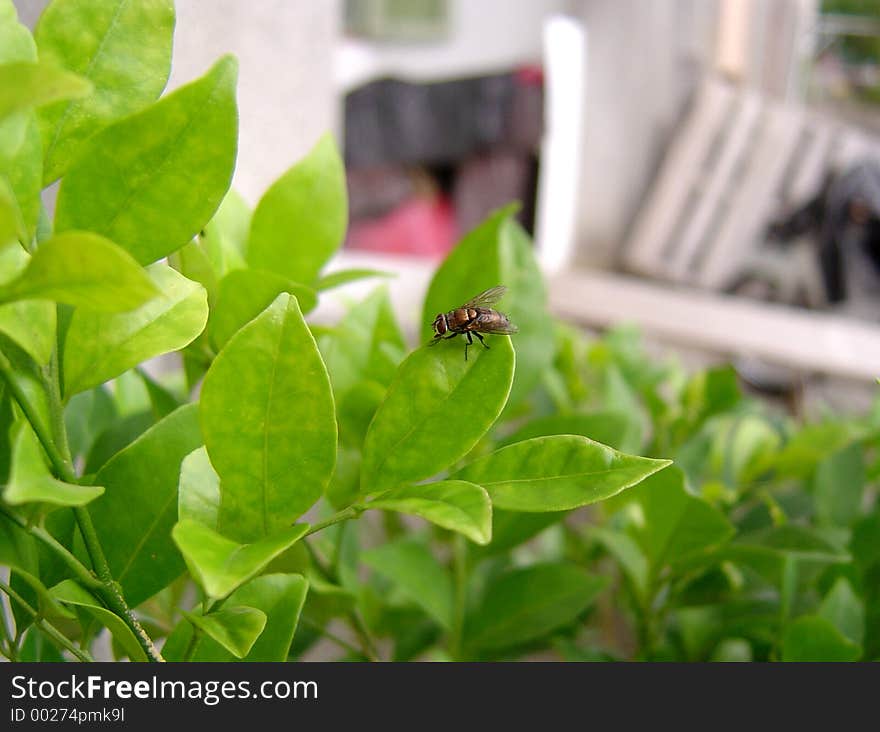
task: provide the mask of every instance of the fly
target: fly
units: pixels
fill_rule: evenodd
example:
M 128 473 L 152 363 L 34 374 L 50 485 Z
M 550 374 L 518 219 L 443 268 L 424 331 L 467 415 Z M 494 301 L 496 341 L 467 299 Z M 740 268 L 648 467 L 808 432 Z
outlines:
M 465 360 L 467 360 L 468 346 L 473 344 L 473 336 L 477 337 L 481 344 L 488 350 L 482 334 L 512 334 L 518 331 L 517 327 L 510 322 L 508 316 L 489 307 L 499 301 L 507 291 L 507 287 L 499 285 L 486 290 L 459 307 L 446 313 L 438 314 L 432 324 L 435 335 L 429 345 L 435 345 L 439 340 L 452 338 L 463 334 L 467 339 L 465 346 Z

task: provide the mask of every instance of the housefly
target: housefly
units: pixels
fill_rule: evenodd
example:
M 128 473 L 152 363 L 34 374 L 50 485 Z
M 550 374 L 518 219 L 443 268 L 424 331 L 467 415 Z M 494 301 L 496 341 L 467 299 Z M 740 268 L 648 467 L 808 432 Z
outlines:
M 465 360 L 467 360 L 467 349 L 473 342 L 473 336 L 476 336 L 485 348 L 489 348 L 481 334 L 513 334 L 519 330 L 509 321 L 508 316 L 489 307 L 501 299 L 507 290 L 506 286 L 495 286 L 479 294 L 456 309 L 437 315 L 432 324 L 435 336 L 429 345 L 435 345 L 439 340 L 453 338 L 459 335 L 466 335 Z

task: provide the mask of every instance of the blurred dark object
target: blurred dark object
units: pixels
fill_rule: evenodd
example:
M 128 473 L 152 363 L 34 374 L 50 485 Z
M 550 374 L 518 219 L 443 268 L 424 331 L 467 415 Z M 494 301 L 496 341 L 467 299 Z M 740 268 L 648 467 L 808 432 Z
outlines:
M 509 73 L 423 84 L 388 79 L 375 81 L 348 94 L 345 104 L 345 155 L 352 226 L 346 245 L 356 248 L 433 256 L 445 254 L 454 244 L 457 235 L 474 227 L 495 209 L 517 199 L 523 204 L 517 217 L 529 232 L 533 231 L 538 165 L 537 153 L 543 132 L 543 74 L 539 67 L 525 67 Z
M 819 263 L 828 303 L 838 303 L 847 299 L 850 290 L 880 293 L 880 162 L 865 159 L 840 173 L 827 176 L 818 194 L 805 204 L 782 219 L 771 224 L 768 231 L 769 237 L 784 243 L 800 236 L 813 235 L 816 242 Z
M 345 31 L 350 34 L 381 41 L 398 42 L 429 42 L 443 40 L 448 36 L 448 26 L 449 14 L 447 0 L 345 0 Z
M 542 132 L 542 85 L 521 72 L 425 84 L 388 79 L 372 82 L 348 94 L 345 101 L 345 162 L 352 168 L 396 164 L 413 165 L 457 163 L 469 156 L 494 148 L 503 148 L 532 154 L 539 143 Z

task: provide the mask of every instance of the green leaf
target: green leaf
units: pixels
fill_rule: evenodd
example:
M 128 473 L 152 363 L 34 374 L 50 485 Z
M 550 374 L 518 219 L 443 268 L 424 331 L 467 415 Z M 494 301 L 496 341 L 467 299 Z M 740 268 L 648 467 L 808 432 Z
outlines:
M 89 94 L 92 88 L 89 82 L 76 74 L 71 73 L 49 63 L 41 62 L 13 62 L 0 65 L 0 120 L 18 112 L 39 107 L 61 100 L 80 97 Z
M 15 6 L 11 0 L 0 0 L 0 63 L 7 63 L 13 61 L 36 61 L 37 56 L 35 43 L 27 27 L 19 22 Z
M 175 20 L 173 2 L 169 0 L 150 0 L 144 3 L 125 0 L 53 0 L 41 15 L 35 30 L 35 36 L 41 58 L 50 60 L 88 79 L 93 85 L 93 93 L 76 101 L 56 104 L 41 110 L 41 130 L 45 145 L 45 184 L 49 183 L 61 176 L 80 151 L 85 140 L 113 120 L 129 115 L 158 98 L 164 87 L 170 71 L 172 40 Z
M 14 341 L 39 365 L 46 365 L 50 359 L 56 340 L 56 306 L 49 301 L 23 300 L 0 306 L 0 331 L 6 334 Z
M 649 563 L 647 558 L 637 542 L 632 537 L 625 533 L 607 528 L 597 526 L 589 528 L 589 536 L 598 541 L 615 560 L 629 579 L 638 597 L 643 600 L 647 598 L 649 586 Z
M 819 610 L 819 615 L 832 623 L 848 640 L 857 645 L 861 645 L 864 639 L 865 631 L 865 613 L 864 604 L 860 598 L 856 595 L 847 579 L 843 577 L 839 577 L 823 600 Z
M 480 607 L 466 618 L 464 643 L 467 648 L 493 650 L 516 646 L 541 637 L 576 620 L 593 602 L 608 583 L 607 578 L 591 575 L 570 563 L 553 563 L 512 570 L 494 579 L 488 586 Z
M 117 643 L 122 647 L 131 661 L 144 662 L 148 660 L 144 651 L 141 647 L 132 631 L 119 616 L 103 607 L 98 600 L 72 580 L 65 580 L 52 587 L 50 591 L 57 600 L 67 604 L 82 607 L 102 625 L 108 629 Z
M 199 447 L 184 458 L 181 465 L 178 494 L 178 515 L 180 520 L 188 519 L 213 529 L 217 529 L 220 503 L 220 481 L 210 462 L 207 451 L 204 447 Z
M 332 137 L 328 134 L 323 136 L 305 157 L 285 173 L 265 192 L 253 214 L 247 253 L 247 261 L 251 267 L 276 273 L 293 281 L 309 284 L 313 283 L 322 267 L 342 243 L 347 223 L 347 198 L 344 167 Z
M 509 510 L 533 512 L 565 510 L 601 501 L 629 488 L 669 465 L 671 461 L 626 455 L 582 436 L 570 435 L 557 435 L 531 439 L 502 448 L 470 463 L 456 473 L 454 477 L 477 483 L 487 490 L 495 506 Z
M 534 537 L 552 525 L 561 521 L 568 513 L 567 511 L 553 512 L 529 513 L 509 511 L 493 507 L 493 516 L 492 539 L 489 545 L 478 550 L 478 554 L 484 556 L 504 553 Z
M 345 445 L 360 450 L 370 424 L 375 414 L 385 397 L 387 390 L 386 386 L 372 380 L 364 380 L 355 384 L 341 395 L 338 391 L 334 390 L 337 406 L 337 414 L 340 442 Z M 331 373 L 331 383 L 333 378 Z
M 423 544 L 408 539 L 386 544 L 364 552 L 361 557 L 368 566 L 392 582 L 407 598 L 418 606 L 445 628 L 452 628 L 453 596 L 452 580 L 448 572 Z
M 373 269 L 365 269 L 353 268 L 333 272 L 320 277 L 314 284 L 315 291 L 323 291 L 331 289 L 356 281 L 367 278 L 378 277 L 391 277 L 396 276 L 391 273 Z
M 184 569 L 180 557 L 170 539 L 170 532 L 177 519 L 177 493 L 178 479 L 183 459 L 201 444 L 196 405 L 190 404 L 180 408 L 156 424 L 106 463 L 96 475 L 96 480 L 107 488 L 105 495 L 90 505 L 90 513 L 114 577 L 122 586 L 126 599 L 134 606 L 149 598 L 182 573 Z
M 204 228 L 204 234 L 201 241 L 212 265 L 220 278 L 233 269 L 245 267 L 244 255 L 246 251 L 252 216 L 250 208 L 242 196 L 233 189 L 229 189 L 214 216 Z
M 129 311 L 142 305 L 157 295 L 157 289 L 144 270 L 127 253 L 105 238 L 88 232 L 69 232 L 57 235 L 40 245 L 23 272 L 14 280 L 0 287 L 0 302 L 27 299 L 48 299 L 99 312 L 120 312 Z
M 479 226 L 465 236 L 438 269 L 430 285 L 423 308 L 422 337 L 426 342 L 432 335 L 431 324 L 437 313 L 446 312 L 461 305 L 482 291 L 496 285 L 505 285 L 510 289 L 497 308 L 508 314 L 520 331 L 513 337 L 517 361 L 516 374 L 509 402 L 515 404 L 536 386 L 543 372 L 550 367 L 555 349 L 553 325 L 546 308 L 546 292 L 534 255 L 533 247 L 527 235 L 514 218 L 517 206 L 513 205 L 498 210 Z M 461 349 L 459 338 L 436 347 L 445 350 Z M 490 344 L 498 339 L 490 336 Z
M 306 534 L 309 527 L 303 524 L 288 528 L 251 544 L 239 544 L 224 537 L 213 530 L 190 519 L 184 519 L 175 524 L 172 535 L 193 577 L 212 599 L 222 599 L 259 572 L 273 559 L 289 548 Z
M 75 395 L 67 404 L 64 411 L 64 417 L 68 438 L 71 453 L 74 459 L 84 457 L 88 454 L 96 438 L 118 418 L 116 408 L 112 398 L 107 390 L 103 386 Z
M 3 492 L 3 499 L 12 506 L 27 503 L 46 503 L 56 506 L 82 506 L 93 500 L 104 492 L 104 488 L 98 485 L 81 485 L 62 482 L 53 477 L 46 463 L 40 443 L 29 424 L 21 421 L 13 430 L 12 459 L 9 480 Z
M 222 608 L 206 615 L 200 615 L 183 611 L 184 617 L 191 623 L 237 658 L 245 657 L 263 631 L 267 621 L 267 615 L 260 610 L 252 607 L 226 605 Z
M 364 441 L 361 486 L 363 493 L 372 493 L 432 476 L 466 455 L 494 423 L 506 403 L 514 373 L 514 353 L 508 336 L 493 337 L 492 350 L 474 348 L 467 362 L 460 348 L 423 347 L 412 353 L 402 364 L 370 426 Z
M 264 629 L 242 660 L 248 662 L 280 662 L 287 661 L 290 648 L 310 584 L 299 574 L 269 574 L 259 576 L 238 588 L 225 602 L 224 606 L 245 606 L 262 611 L 268 617 Z M 204 638 L 199 641 L 192 660 L 199 662 L 223 662 L 235 660 L 233 655 L 218 644 Z M 179 647 L 185 648 L 186 643 L 179 643 Z
M 238 540 L 249 541 L 291 524 L 318 500 L 332 475 L 336 457 L 336 423 L 329 379 L 315 343 L 294 297 L 282 293 L 264 312 L 235 334 L 211 365 L 202 385 L 200 416 L 208 454 L 221 480 L 220 532 Z
M 631 438 L 634 426 L 630 417 L 623 413 L 609 411 L 586 414 L 550 415 L 533 419 L 501 442 L 499 446 L 502 447 L 536 437 L 567 434 L 572 435 L 580 435 L 618 450 L 626 451 L 627 447 L 635 447 Z M 635 429 L 641 429 L 636 424 Z
M 226 55 L 200 79 L 173 92 L 142 111 L 110 125 L 92 137 L 89 144 L 64 176 L 57 200 L 56 230 L 83 229 L 102 234 L 122 246 L 142 264 L 153 262 L 183 247 L 210 219 L 227 191 L 235 163 L 237 136 L 237 115 L 235 96 L 237 65 L 234 58 Z
M 271 272 L 249 269 L 241 269 L 230 272 L 220 280 L 216 303 L 211 314 L 208 331 L 211 342 L 215 349 L 220 350 L 238 330 L 265 310 L 282 293 L 288 293 L 296 297 L 302 314 L 308 313 L 317 305 L 317 294 L 310 288 L 288 280 Z
M 406 344 L 396 320 L 386 287 L 379 287 L 361 302 L 353 306 L 332 332 L 320 338 L 319 345 L 328 370 L 335 394 L 338 401 L 360 382 L 371 381 L 386 387 L 390 384 L 406 349 Z
M 447 529 L 461 533 L 476 543 L 484 545 L 491 541 L 492 520 L 492 506 L 489 496 L 481 486 L 463 481 L 452 480 L 420 485 L 406 486 L 388 491 L 366 504 L 366 508 L 400 512 L 418 516 Z
M 141 367 L 138 367 L 134 370 L 143 382 L 149 396 L 150 405 L 155 419 L 158 420 L 166 416 L 181 406 L 181 402 L 171 391 L 160 384 L 154 379 Z
M 165 264 L 154 264 L 146 269 L 160 294 L 135 310 L 129 312 L 108 314 L 78 309 L 73 313 L 65 342 L 63 368 L 65 398 L 108 381 L 148 359 L 184 347 L 198 336 L 205 326 L 209 314 L 204 287 L 187 279 Z
M 7 189 L 5 197 L 10 196 L 14 204 L 13 218 L 16 222 L 16 227 L 19 240 L 28 244 L 33 241 L 40 209 L 40 198 L 42 174 L 42 145 L 35 113 L 31 112 L 18 114 L 0 123 L 0 179 Z
M 795 477 L 802 478 L 808 476 L 820 462 L 846 447 L 855 437 L 853 425 L 845 422 L 827 422 L 807 425 L 799 430 L 785 445 L 782 449 L 764 461 L 760 461 L 749 475 L 755 477 L 765 470 L 773 468 L 779 477 Z
M 688 493 L 684 486 L 684 474 L 677 468 L 673 467 L 654 475 L 626 495 L 638 505 L 632 512 L 635 537 L 654 568 L 684 561 L 720 545 L 730 539 L 736 531 L 724 515 L 704 500 Z
M 814 485 L 817 523 L 834 526 L 848 526 L 860 516 L 865 481 L 864 449 L 859 443 L 853 443 L 819 463 L 814 478 Z
M 782 661 L 789 662 L 850 662 L 860 660 L 861 648 L 844 637 L 829 621 L 822 617 L 809 615 L 800 617 L 789 625 L 785 632 L 782 643 Z

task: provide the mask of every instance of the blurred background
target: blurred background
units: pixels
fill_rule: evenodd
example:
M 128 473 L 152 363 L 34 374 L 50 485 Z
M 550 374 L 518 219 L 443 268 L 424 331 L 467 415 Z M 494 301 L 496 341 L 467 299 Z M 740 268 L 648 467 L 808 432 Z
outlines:
M 512 200 L 521 201 L 520 221 L 534 237 L 555 313 L 590 330 L 634 322 L 658 348 L 673 348 L 698 363 L 733 358 L 744 380 L 770 393 L 813 390 L 836 408 L 867 405 L 880 369 L 880 4 L 869 0 L 454 0 L 212 0 L 178 0 L 172 88 L 201 74 L 219 54 L 232 51 L 240 58 L 240 146 L 234 185 L 251 203 L 329 128 L 344 151 L 350 200 L 350 229 L 337 267 L 366 266 L 395 272 L 389 286 L 404 323 L 414 335 L 421 301 L 432 270 L 462 234 L 493 209 Z M 42 0 L 16 0 L 23 21 L 32 25 L 46 3 Z M 338 297 L 356 299 L 374 283 L 346 287 Z M 334 318 L 334 302 L 328 297 L 318 317 Z

